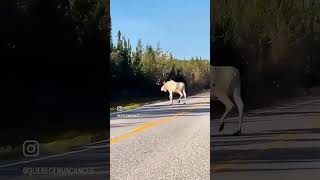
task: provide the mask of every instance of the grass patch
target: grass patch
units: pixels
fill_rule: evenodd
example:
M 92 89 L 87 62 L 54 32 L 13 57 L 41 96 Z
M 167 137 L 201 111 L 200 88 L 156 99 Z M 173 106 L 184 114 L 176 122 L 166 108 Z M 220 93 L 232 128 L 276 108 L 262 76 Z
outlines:
M 40 143 L 39 148 L 40 155 L 49 155 L 62 153 L 70 151 L 74 148 L 94 142 L 105 140 L 107 131 L 93 132 L 88 132 L 84 133 L 79 131 L 67 131 L 69 132 L 62 133 L 58 136 L 54 137 L 55 138 L 51 137 L 50 139 L 55 139 L 48 142 L 38 142 Z M 0 147 L 0 159 L 3 160 L 18 160 L 24 158 L 22 151 L 23 151 L 22 143 L 17 146 L 8 145 Z
M 3 146 L 1 147 L 0 148 L 0 159 L 3 160 L 20 159 L 23 157 L 22 152 L 22 146 L 18 146 L 14 147 L 10 146 Z
M 110 104 L 110 112 L 116 112 L 117 110 L 117 106 L 122 106 L 124 111 L 125 110 L 135 109 L 147 103 L 149 103 L 155 101 L 164 100 L 169 98 L 165 97 L 149 97 L 147 98 L 139 98 L 122 100 L 112 101 Z
M 87 134 L 85 135 L 81 135 L 73 138 L 63 139 L 62 139 L 47 143 L 44 143 L 40 144 L 40 147 L 41 153 L 47 154 L 51 154 L 62 153 L 70 150 L 74 147 L 76 147 L 82 145 L 88 144 L 90 143 L 93 136 L 92 134 Z
M 117 110 L 117 106 L 122 106 L 123 108 L 123 110 L 128 110 L 137 108 L 143 104 L 141 103 L 130 103 L 126 104 L 122 104 L 110 107 L 110 112 L 116 112 Z

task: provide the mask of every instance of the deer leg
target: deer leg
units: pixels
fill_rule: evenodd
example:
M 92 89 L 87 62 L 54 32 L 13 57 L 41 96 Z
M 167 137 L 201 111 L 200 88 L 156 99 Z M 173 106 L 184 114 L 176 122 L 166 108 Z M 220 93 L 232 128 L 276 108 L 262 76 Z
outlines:
M 240 86 L 239 86 L 235 88 L 233 93 L 233 97 L 237 106 L 238 111 L 239 115 L 239 124 L 238 131 L 233 134 L 235 135 L 241 135 L 242 117 L 243 119 L 243 106 L 244 108 L 243 102 L 241 98 L 241 90 Z
M 224 93 L 221 93 L 217 94 L 218 99 L 224 104 L 226 108 L 224 113 L 220 120 L 220 125 L 219 132 L 223 130 L 224 128 L 224 120 L 227 114 L 231 111 L 233 107 L 233 103 L 232 102 L 228 96 L 228 95 Z

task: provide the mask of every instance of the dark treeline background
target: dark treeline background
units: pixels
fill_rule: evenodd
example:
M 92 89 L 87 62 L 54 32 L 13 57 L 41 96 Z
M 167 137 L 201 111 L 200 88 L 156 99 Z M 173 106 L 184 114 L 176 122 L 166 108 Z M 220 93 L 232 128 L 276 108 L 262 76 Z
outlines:
M 230 65 L 238 67 L 243 78 L 243 89 L 246 102 L 250 106 L 262 106 L 268 103 L 272 103 L 275 99 L 284 98 L 291 96 L 295 96 L 301 93 L 308 92 L 308 88 L 320 85 L 320 53 L 319 49 L 320 45 L 320 0 L 314 0 L 305 1 L 297 0 L 279 0 L 275 1 L 265 0 L 235 0 L 231 1 L 223 0 L 211 0 L 211 63 L 218 66 L 223 65 Z
M 24 140 L 29 139 L 43 140 L 54 135 L 72 130 L 106 130 L 104 101 L 107 96 L 106 86 L 107 78 L 107 60 L 109 48 L 107 28 L 106 0 L 3 0 L 0 4 L 0 19 L 1 23 L 0 34 L 1 38 L 0 45 L 1 50 L 0 57 L 1 61 L 0 68 L 1 79 L 0 112 L 1 129 L 0 144 L 21 144 Z
M 201 57 L 192 58 L 189 60 L 179 60 L 173 57 L 172 53 L 165 52 L 160 48 L 160 44 L 155 48 L 150 45 L 143 45 L 140 39 L 135 47 L 132 47 L 130 39 L 122 35 L 120 31 L 118 31 L 116 43 L 113 45 L 111 39 L 111 59 L 110 64 L 111 72 L 111 101 L 116 102 L 135 99 L 153 97 L 168 96 L 168 94 L 160 91 L 160 87 L 156 83 L 159 78 L 166 81 L 172 79 L 172 80 L 185 82 L 187 87 L 187 96 L 209 88 L 209 60 L 202 60 Z

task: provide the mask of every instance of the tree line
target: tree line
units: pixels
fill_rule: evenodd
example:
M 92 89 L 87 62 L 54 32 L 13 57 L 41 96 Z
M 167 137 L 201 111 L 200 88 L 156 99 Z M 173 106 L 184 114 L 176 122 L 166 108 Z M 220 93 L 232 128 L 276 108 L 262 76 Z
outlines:
M 126 98 L 140 97 L 157 96 L 164 95 L 160 91 L 159 87 L 156 83 L 158 79 L 169 80 L 182 81 L 186 83 L 189 94 L 195 93 L 207 88 L 209 88 L 209 60 L 204 60 L 200 57 L 192 58 L 188 60 L 181 60 L 177 59 L 170 53 L 166 52 L 161 48 L 159 42 L 155 48 L 150 45 L 143 45 L 141 40 L 138 40 L 136 47 L 132 47 L 130 39 L 123 36 L 119 30 L 117 34 L 117 39 L 115 44 L 111 43 L 110 65 L 111 87 L 111 99 L 116 100 Z
M 107 2 L 102 0 L 50 0 L 46 1 L 36 0 L 2 0 L 0 4 L 0 19 L 2 23 L 0 30 L 1 37 L 0 41 L 1 55 L 0 76 L 2 85 L 0 99 L 1 128 L 0 139 L 1 144 L 12 143 L 22 144 L 23 140 L 30 138 L 41 140 L 67 131 L 78 130 L 83 131 L 103 128 L 105 124 L 105 105 L 103 100 L 108 97 L 106 88 L 107 76 L 108 37 L 107 20 Z
M 232 1 L 222 0 L 215 0 L 211 5 L 211 61 L 213 65 L 232 65 L 239 68 L 244 78 L 244 88 L 253 101 L 258 101 L 262 94 L 274 95 L 278 92 L 283 92 L 278 96 L 286 97 L 300 88 L 309 88 L 313 86 L 319 85 L 320 79 L 319 73 L 320 71 L 320 52 L 317 47 L 320 47 L 320 0 L 303 1 L 295 0 L 281 0 L 277 1 L 261 0 L 236 0 Z

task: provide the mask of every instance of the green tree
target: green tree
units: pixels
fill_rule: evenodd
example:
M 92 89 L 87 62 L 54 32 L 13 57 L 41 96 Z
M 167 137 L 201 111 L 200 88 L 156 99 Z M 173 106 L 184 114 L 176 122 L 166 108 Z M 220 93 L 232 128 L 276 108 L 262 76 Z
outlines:
M 137 43 L 136 50 L 132 59 L 133 59 L 133 64 L 132 62 L 134 73 L 134 75 L 137 76 L 141 75 L 142 62 L 141 64 L 143 53 L 143 46 L 141 40 L 139 39 Z
M 120 50 L 120 52 L 123 48 L 122 36 L 120 31 L 118 31 L 117 36 L 117 50 Z

